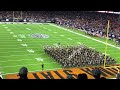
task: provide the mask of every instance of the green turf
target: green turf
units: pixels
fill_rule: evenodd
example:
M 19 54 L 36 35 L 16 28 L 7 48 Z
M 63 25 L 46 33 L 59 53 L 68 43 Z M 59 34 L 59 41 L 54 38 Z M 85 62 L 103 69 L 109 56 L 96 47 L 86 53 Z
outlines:
M 37 71 L 41 70 L 41 64 L 44 63 L 45 65 L 45 69 L 54 69 L 61 68 L 60 64 L 59 64 L 54 60 L 44 53 L 43 46 L 47 45 L 51 45 L 59 43 L 59 42 L 64 45 L 79 45 L 78 41 L 79 42 L 82 43 L 89 47 L 95 48 L 98 51 L 104 53 L 106 45 L 102 43 L 95 41 L 79 35 L 77 35 L 73 33 L 62 29 L 48 24 L 0 24 L 0 71 L 5 75 L 9 73 L 16 73 L 19 71 L 20 67 L 24 66 L 28 68 L 29 71 Z M 117 63 L 120 63 L 120 49 L 118 49 L 114 47 L 108 46 L 107 54 L 109 54 L 109 55 L 117 60 Z M 28 35 L 31 34 L 36 34 L 34 33 L 45 34 L 49 35 L 49 38 L 40 39 L 32 38 Z M 84 32 L 73 29 L 68 29 L 71 31 L 87 36 Z M 96 37 L 91 37 L 103 42 L 105 42 L 105 39 Z M 20 34 L 25 35 L 26 38 L 22 38 L 19 36 Z M 111 44 L 115 46 L 115 44 L 113 41 L 109 41 L 109 44 Z M 34 50 L 34 53 L 31 53 L 26 50 L 30 50 L 30 49 Z M 42 61 L 37 61 L 36 58 L 41 58 L 44 60 Z M 20 45 L 22 44 L 26 44 L 28 45 L 27 47 Z M 22 41 L 17 41 L 17 39 L 22 39 Z M 26 28 L 30 28 L 32 30 L 27 30 Z M 14 34 L 10 33 L 13 32 Z M 71 38 L 73 40 L 70 40 Z M 4 28 L 7 27 L 9 28 Z M 90 37 L 92 36 L 88 36 Z M 70 39 L 68 39 L 69 37 Z M 4 25 L 6 26 L 3 26 Z M 9 31 L 10 30 L 12 31 Z M 15 37 L 16 36 L 18 37 Z

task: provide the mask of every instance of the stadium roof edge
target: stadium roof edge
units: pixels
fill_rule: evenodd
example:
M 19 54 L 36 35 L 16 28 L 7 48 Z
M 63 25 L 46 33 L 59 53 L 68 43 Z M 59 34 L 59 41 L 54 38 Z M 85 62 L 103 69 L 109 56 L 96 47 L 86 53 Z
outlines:
M 120 10 L 119 12 L 109 11 L 98 11 L 96 12 L 107 13 L 118 14 L 120 14 Z

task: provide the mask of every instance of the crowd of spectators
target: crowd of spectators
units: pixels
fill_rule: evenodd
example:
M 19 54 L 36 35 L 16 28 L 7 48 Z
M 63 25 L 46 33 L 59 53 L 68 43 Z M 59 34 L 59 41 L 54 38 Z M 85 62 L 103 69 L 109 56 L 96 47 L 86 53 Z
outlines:
M 94 12 L 71 12 L 70 14 L 70 11 L 68 15 L 67 12 L 65 16 L 64 14 L 62 17 L 55 18 L 55 23 L 59 25 L 66 26 L 71 28 L 75 28 L 80 30 L 84 30 L 85 32 L 90 33 L 94 35 L 99 37 L 103 37 L 103 39 L 106 35 L 106 32 L 108 20 L 110 20 L 110 27 L 109 34 L 109 38 L 113 39 L 114 38 L 119 38 L 120 36 L 120 22 L 119 24 L 120 20 L 119 15 L 114 14 L 110 14 Z
M 0 11 L 0 21 L 10 22 L 14 21 L 15 22 L 42 22 L 51 21 L 52 18 L 50 13 L 48 11 L 47 13 L 44 11 L 38 11 L 40 12 L 36 11 Z
M 0 11 L 0 21 L 13 21 L 14 18 L 14 21 L 27 22 L 53 22 L 60 25 L 65 26 L 72 28 L 75 28 L 79 30 L 83 30 L 88 33 L 100 37 L 105 37 L 106 33 L 107 25 L 108 20 L 110 20 L 110 25 L 109 38 L 120 38 L 120 16 L 117 14 L 111 14 L 95 12 L 81 11 L 21 11 L 23 12 L 19 11 Z
M 80 11 L 21 11 L 0 11 L 0 22 L 39 22 L 52 22 L 65 27 L 74 28 L 78 30 L 82 30 L 86 32 L 86 33 L 94 36 L 103 37 L 103 39 L 106 35 L 106 32 L 108 20 L 110 20 L 110 27 L 109 34 L 109 38 L 113 39 L 117 39 L 120 38 L 120 16 L 116 14 L 111 14 L 94 12 Z M 91 65 L 94 66 L 99 65 L 103 65 L 104 61 L 104 54 L 101 53 L 96 51 L 96 50 L 89 48 L 83 45 L 79 46 L 61 46 L 57 47 L 53 46 L 48 46 L 44 48 L 45 52 L 55 59 L 57 61 L 64 67 L 74 67 L 87 66 Z M 112 58 L 108 56 L 107 55 L 106 62 L 107 65 L 114 64 L 116 63 L 115 59 Z M 84 75 L 78 75 L 80 76 L 87 77 Z
M 64 67 L 66 68 L 71 67 L 75 67 L 90 66 L 94 66 L 103 65 L 104 63 L 105 55 L 101 53 L 96 51 L 95 49 L 89 48 L 84 45 L 76 46 L 64 46 L 60 45 L 58 46 L 45 46 L 44 49 L 47 54 L 53 58 Z M 106 59 L 106 65 L 116 64 L 114 63 L 116 63 L 115 59 L 111 58 L 113 57 L 107 56 Z

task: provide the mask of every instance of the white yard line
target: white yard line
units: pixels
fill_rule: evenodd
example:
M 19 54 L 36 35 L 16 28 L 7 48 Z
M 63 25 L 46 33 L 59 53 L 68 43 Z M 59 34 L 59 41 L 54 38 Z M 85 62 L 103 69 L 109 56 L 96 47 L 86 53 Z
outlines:
M 58 32 L 54 32 L 52 33 L 56 33 Z
M 90 47 L 88 48 L 94 49 L 96 48 Z
M 3 28 L 7 28 L 9 27 L 5 27 Z
M 18 42 L 8 42 L 10 43 L 14 43 L 18 44 Z M 3 45 L 4 43 L 7 44 L 9 43 L 7 42 L 2 42 Z
M 1 67 L 2 69 L 5 68 L 9 68 L 16 67 L 21 66 L 19 67 L 26 66 L 30 66 L 41 65 L 43 63 L 38 63 L 40 64 L 32 64 L 20 65 L 8 66 Z M 45 63 L 43 64 L 48 64 L 55 63 L 57 62 L 53 62 L 49 63 Z
M 63 36 L 65 35 L 61 35 L 59 36 Z
M 10 47 L 12 48 L 0 48 L 1 49 L 20 49 L 25 47 L 18 47 L 14 48 Z M 28 46 L 31 48 L 38 49 L 37 47 L 32 47 Z
M 0 45 L 1 46 L 19 46 L 17 45 L 10 45 L 6 44 L 4 45 Z
M 26 51 L 11 51 L 3 52 L 4 51 L 0 52 L 1 53 L 7 53 L 18 52 L 28 52 Z M 38 51 L 42 51 L 40 50 L 35 50 Z
M 13 31 L 9 30 L 7 31 L 6 29 L 6 32 L 2 33 L 0 33 L 1 36 L 5 36 L 12 35 L 9 33 Z
M 21 61 L 30 61 L 34 59 L 21 59 L 19 60 L 13 60 L 1 61 L 0 62 L 8 62 L 11 61 L 9 62 L 16 61 L 14 62 Z
M 79 35 L 92 40 L 102 43 L 106 45 L 106 42 L 101 41 L 90 37 L 88 36 L 86 36 L 82 34 L 75 32 L 65 28 L 63 28 L 59 26 L 52 24 L 49 23 L 49 25 L 59 28 L 72 33 Z M 108 43 L 107 45 L 118 49 L 120 50 L 120 47 L 118 47 Z
M 16 46 L 20 45 L 21 47 L 22 42 L 21 44 L 15 45 L 10 45 L 6 44 L 4 45 L 0 45 L 1 46 Z M 30 45 L 32 45 L 36 46 L 36 44 L 35 44 L 31 43 L 33 44 L 29 43 L 31 44 L 27 43 Z M 15 42 L 16 42 L 16 41 L 15 40 Z M 39 43 L 39 45 L 40 45 L 40 44 Z
M 75 43 L 82 44 L 81 42 L 77 42 Z
M 36 59 L 21 59 L 19 60 L 13 60 L 1 61 L 0 62 L 13 62 L 16 61 L 14 62 L 25 61 L 32 61 Z M 42 58 L 45 59 L 49 59 L 47 58 Z
M 26 28 L 28 30 L 32 30 L 30 28 Z
M 4 39 L 11 37 L 9 33 L 7 34 L 9 35 L 0 35 L 1 38 L 6 38 Z M 13 35 L 15 34 L 10 34 Z
M 29 46 L 29 47 L 30 48 L 26 47 L 27 50 L 31 49 L 30 50 L 32 49 L 32 53 L 33 52 L 35 48 L 33 49 Z M 40 44 L 32 39 L 30 40 L 39 45 Z M 26 31 L 21 31 L 24 33 L 22 34 L 26 33 Z M 30 44 L 28 43 L 27 43 L 28 45 Z M 32 54 L 31 57 L 33 57 Z M 40 55 L 39 53 L 38 55 Z M 32 32 L 31 31 L 31 33 L 32 33 Z M 29 51 L 29 52 L 30 52 L 31 51 Z M 35 52 L 36 52 L 36 51 L 35 50 Z M 35 54 L 34 53 L 34 55 L 35 55 Z
M 0 42 L 15 42 L 17 40 L 0 40 Z
M 9 40 L 0 40 L 0 42 L 4 42 L 2 43 L 6 42 L 5 43 L 10 42 L 13 43 L 11 42 L 16 42 L 17 44 L 16 40 L 17 42 L 17 39 L 11 40 L 10 41 L 8 37 L 7 39 Z M 62 39 L 58 39 L 56 40 L 60 40 Z M 43 42 L 45 41 L 40 41 Z M 0 38 L 1 38 L 1 37 L 0 36 Z M 4 38 L 4 37 L 3 36 L 3 38 Z M 56 38 L 55 37 L 55 39 L 56 39 Z M 35 41 L 34 40 L 34 42 L 35 42 Z M 34 45 L 35 45 L 35 44 L 34 43 Z
M 0 62 L 13 62 L 16 61 L 14 62 L 25 61 L 29 61 L 33 60 L 31 61 L 36 60 L 35 58 L 33 59 L 23 59 L 17 60 L 13 60 L 1 61 Z M 41 59 L 49 59 L 51 57 L 45 58 L 41 57 L 43 58 Z M 42 53 L 41 55 L 43 55 Z M 1 64 L 0 63 L 0 65 L 1 65 Z
M 38 26 L 41 27 L 50 31 L 52 31 L 47 28 L 43 26 Z
M 13 55 L 1 56 L 0 57 L 8 57 L 19 56 L 25 56 L 32 55 L 30 56 L 35 55 L 41 55 L 39 54 L 27 54 L 23 55 Z
M 13 62 L 16 61 L 14 62 L 26 61 L 34 61 L 32 60 L 38 61 L 35 59 L 22 59 L 18 60 L 10 60 L 4 61 L 0 61 L 1 63 L 8 62 Z M 48 58 L 42 58 L 43 60 L 46 59 L 50 59 Z M 54 63 L 55 63 L 55 62 L 54 61 Z
M 69 38 L 67 39 L 71 40 L 73 39 Z

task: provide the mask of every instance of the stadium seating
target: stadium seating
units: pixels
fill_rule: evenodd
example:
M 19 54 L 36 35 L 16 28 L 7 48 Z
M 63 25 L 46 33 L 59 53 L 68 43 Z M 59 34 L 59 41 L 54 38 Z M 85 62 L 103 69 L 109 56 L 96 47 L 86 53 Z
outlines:
M 82 12 L 76 11 L 65 11 L 67 12 L 59 11 L 22 11 L 24 12 L 18 11 L 13 11 L 15 12 L 9 11 L 0 11 L 0 22 L 26 22 L 43 22 L 41 23 L 51 22 L 65 27 L 72 28 L 79 30 L 85 31 L 86 33 L 87 34 L 98 37 L 105 38 L 106 36 L 106 32 L 108 20 L 110 20 L 110 25 L 109 38 L 114 39 L 118 39 L 120 36 L 120 30 L 119 15 L 113 14 L 106 14 L 95 12 L 86 12 L 80 11 Z M 80 50 L 76 53 L 73 52 L 76 51 L 80 48 L 71 47 L 73 48 L 63 48 L 62 46 L 62 52 L 60 47 L 59 49 L 53 48 L 45 48 L 45 52 L 48 54 L 64 67 L 66 68 L 71 67 L 90 66 L 88 65 L 97 66 L 103 64 L 103 61 L 104 55 L 102 55 L 98 52 L 91 49 L 85 48 L 87 47 L 81 49 L 85 49 L 80 52 Z M 97 69 L 92 73 L 95 78 L 96 79 L 100 78 L 100 76 L 101 72 Z M 116 63 L 114 59 L 110 57 L 107 57 L 107 62 L 106 62 L 108 65 Z M 86 75 L 87 74 L 79 74 L 78 77 L 78 79 L 88 79 Z M 94 54 L 102 57 L 102 58 L 101 62 L 97 57 L 97 60 L 94 60 L 94 58 L 92 54 Z M 70 75 L 68 75 L 67 79 L 72 79 L 74 78 Z M 99 75 L 97 78 L 96 76 L 96 72 L 100 74 Z M 88 63 L 87 59 L 91 59 Z M 90 56 L 92 57 L 87 58 L 85 57 Z M 119 78 L 119 75 L 116 77 Z M 13 14 L 14 12 L 14 16 L 13 18 Z M 21 76 L 20 72 L 19 75 Z M 48 76 L 45 77 L 49 78 Z M 27 74 L 24 75 L 27 76 Z M 90 54 L 92 55 L 87 55 Z M 83 54 L 80 54 L 81 53 Z

